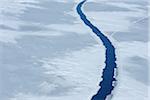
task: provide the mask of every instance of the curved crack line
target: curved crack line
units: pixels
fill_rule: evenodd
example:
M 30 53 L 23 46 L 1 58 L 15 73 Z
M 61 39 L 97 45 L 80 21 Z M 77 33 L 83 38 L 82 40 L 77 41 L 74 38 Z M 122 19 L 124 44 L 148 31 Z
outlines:
M 88 0 L 85 0 L 83 1 L 78 4 L 76 9 L 81 19 L 84 23 L 86 25 L 91 28 L 91 29 L 93 32 L 94 33 L 98 36 L 103 43 L 103 44 L 106 49 L 105 58 L 106 56 L 105 64 L 106 64 L 104 69 L 103 70 L 102 76 L 102 80 L 99 85 L 100 87 L 100 88 L 97 93 L 97 94 L 94 95 L 91 100 L 106 100 L 107 96 L 111 94 L 111 93 L 114 88 L 114 81 L 116 81 L 115 76 L 114 78 L 115 74 L 115 69 L 117 68 L 116 61 L 115 47 L 114 47 L 109 39 L 95 26 L 88 20 L 86 16 L 82 11 L 81 9 L 83 4 Z

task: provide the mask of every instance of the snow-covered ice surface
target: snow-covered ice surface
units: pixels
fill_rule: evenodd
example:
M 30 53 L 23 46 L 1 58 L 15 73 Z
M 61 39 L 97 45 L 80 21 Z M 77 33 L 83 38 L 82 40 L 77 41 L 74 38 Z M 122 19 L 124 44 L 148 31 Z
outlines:
M 80 1 L 81 0 L 0 0 L 0 100 L 90 100 L 92 96 L 96 93 L 99 88 L 98 84 L 101 80 L 101 73 L 104 66 L 105 56 L 105 50 L 101 42 L 98 41 L 96 36 L 91 31 L 91 30 L 84 25 L 77 14 L 75 8 Z M 148 0 L 88 0 L 84 7 L 84 11 L 91 21 L 107 35 L 115 46 L 117 51 L 118 77 L 118 83 L 114 91 L 112 100 L 148 100 L 148 89 L 149 85 L 148 76 L 148 72 L 149 68 L 148 63 L 150 56 L 148 56 L 148 47 L 149 43 L 148 34 Z

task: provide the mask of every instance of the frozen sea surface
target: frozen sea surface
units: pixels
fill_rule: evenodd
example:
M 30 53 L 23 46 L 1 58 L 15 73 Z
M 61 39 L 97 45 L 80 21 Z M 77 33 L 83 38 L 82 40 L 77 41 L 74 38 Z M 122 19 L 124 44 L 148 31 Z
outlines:
M 89 28 L 84 25 L 77 14 L 75 8 L 80 1 L 81 0 L 0 0 L 0 73 L 0 98 L 3 100 L 90 100 L 93 95 L 99 90 L 99 83 L 101 80 L 101 73 L 105 63 L 105 49 L 102 44 L 92 32 Z M 118 84 L 114 91 L 112 100 L 148 100 L 148 89 L 149 85 L 148 76 L 148 61 L 150 57 L 148 55 L 148 47 L 149 43 L 148 34 L 148 0 L 88 0 L 84 7 L 84 11 L 93 24 L 102 30 L 109 38 L 111 40 L 117 51 L 118 77 Z

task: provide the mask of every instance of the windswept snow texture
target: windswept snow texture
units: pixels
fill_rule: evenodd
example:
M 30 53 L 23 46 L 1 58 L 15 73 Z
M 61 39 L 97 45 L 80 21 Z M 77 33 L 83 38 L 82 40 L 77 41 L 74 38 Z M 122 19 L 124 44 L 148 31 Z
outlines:
M 105 63 L 106 65 L 104 69 L 103 68 L 102 77 L 102 81 L 100 83 L 100 88 L 98 92 L 95 96 L 92 97 L 92 100 L 105 100 L 107 96 L 111 94 L 111 93 L 114 88 L 113 84 L 115 80 L 116 80 L 114 76 L 115 74 L 115 68 L 117 68 L 116 66 L 116 62 L 115 62 L 116 60 L 115 49 L 114 47 L 108 38 L 95 26 L 87 19 L 85 14 L 83 13 L 81 9 L 83 5 L 86 1 L 87 0 L 82 1 L 82 2 L 78 4 L 77 9 L 77 11 L 84 23 L 91 28 L 94 33 L 100 38 L 103 43 L 104 47 L 105 45 L 106 51 L 106 59 Z
M 76 11 L 76 7 L 82 0 L 0 0 L 0 100 L 91 100 L 91 98 L 99 89 L 99 82 L 102 81 L 102 73 L 105 66 L 105 52 L 106 50 L 99 38 L 91 32 L 91 29 L 84 25 Z M 112 93 L 113 95 L 112 100 L 148 100 L 148 89 L 149 85 L 148 76 L 148 68 L 149 70 L 148 61 L 150 57 L 148 54 L 148 45 L 150 45 L 148 37 L 148 0 L 88 0 L 84 9 L 89 20 L 108 37 L 116 49 L 116 54 L 118 70 L 117 85 Z

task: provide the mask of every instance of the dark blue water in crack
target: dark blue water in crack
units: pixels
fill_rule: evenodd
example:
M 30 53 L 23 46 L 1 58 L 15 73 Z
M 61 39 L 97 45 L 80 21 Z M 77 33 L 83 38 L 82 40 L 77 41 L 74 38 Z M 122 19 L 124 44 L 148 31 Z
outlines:
M 92 29 L 93 32 L 99 37 L 106 49 L 106 53 L 105 56 L 106 58 L 105 63 L 106 65 L 104 69 L 103 70 L 102 76 L 102 80 L 99 85 L 100 87 L 100 88 L 97 93 L 97 94 L 93 96 L 91 100 L 105 100 L 107 96 L 111 94 L 112 90 L 114 89 L 113 82 L 117 80 L 114 77 L 115 69 L 117 68 L 116 61 L 115 49 L 114 47 L 108 38 L 95 26 L 87 19 L 85 14 L 83 13 L 81 7 L 82 9 L 82 5 L 87 1 L 85 0 L 81 2 L 80 2 L 77 7 L 76 10 L 77 8 L 77 12 L 84 23 L 85 24 Z

